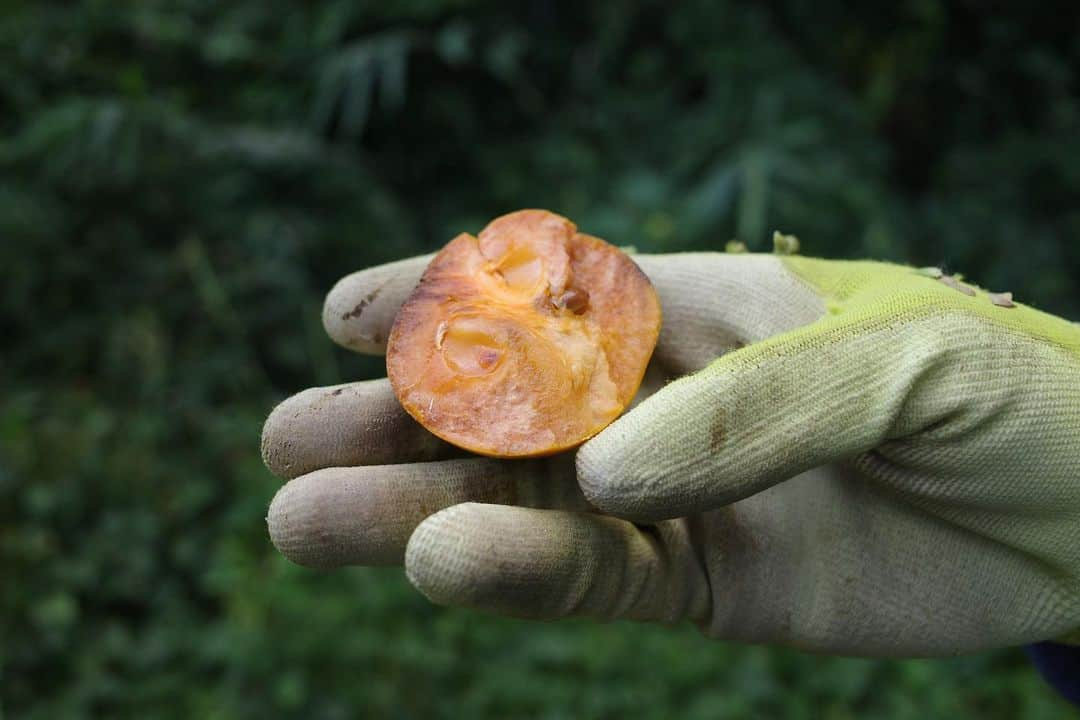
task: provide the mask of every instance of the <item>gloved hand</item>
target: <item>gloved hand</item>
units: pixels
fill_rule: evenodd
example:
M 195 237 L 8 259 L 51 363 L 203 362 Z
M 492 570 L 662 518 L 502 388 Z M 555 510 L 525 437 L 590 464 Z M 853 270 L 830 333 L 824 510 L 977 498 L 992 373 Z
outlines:
M 577 615 L 671 622 L 690 619 L 718 639 L 788 645 L 829 653 L 906 656 L 948 654 L 1080 634 L 1080 327 L 932 272 L 873 262 L 840 262 L 769 255 L 679 254 L 635 257 L 661 295 L 665 323 L 638 405 L 574 453 L 539 460 L 502 461 L 466 456 L 431 436 L 402 411 L 385 380 L 306 390 L 276 407 L 264 428 L 263 453 L 270 470 L 290 480 L 273 499 L 268 519 L 272 540 L 285 555 L 306 566 L 404 563 L 410 581 L 432 601 L 523 617 L 551 619 Z M 323 321 L 333 340 L 362 353 L 382 352 L 395 313 L 429 260 L 417 258 L 352 274 L 331 290 Z

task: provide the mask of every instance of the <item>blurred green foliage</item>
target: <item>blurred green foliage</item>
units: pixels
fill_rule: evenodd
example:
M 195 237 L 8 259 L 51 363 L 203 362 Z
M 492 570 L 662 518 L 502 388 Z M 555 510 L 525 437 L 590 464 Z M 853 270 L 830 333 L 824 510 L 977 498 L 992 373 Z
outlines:
M 982 3 L 927 0 L 851 5 L 838 2 L 477 2 L 466 0 L 301 3 L 276 0 L 40 3 L 14 0 L 0 10 L 0 597 L 0 717 L 432 717 L 654 718 L 1051 717 L 1067 711 L 1014 650 L 946 661 L 861 661 L 707 642 L 693 631 L 622 624 L 528 624 L 431 607 L 393 569 L 315 573 L 288 564 L 269 546 L 262 517 L 277 484 L 261 466 L 257 449 L 261 421 L 274 402 L 306 385 L 377 376 L 382 362 L 337 351 L 320 333 L 320 297 L 339 275 L 356 268 L 428 250 L 508 209 L 539 205 L 567 214 L 589 232 L 651 252 L 723 247 L 733 237 L 764 250 L 774 227 L 799 234 L 807 254 L 937 263 L 1054 312 L 1080 318 L 1074 279 L 1080 271 L 1080 42 L 1077 3 L 1030 3 L 996 15 Z

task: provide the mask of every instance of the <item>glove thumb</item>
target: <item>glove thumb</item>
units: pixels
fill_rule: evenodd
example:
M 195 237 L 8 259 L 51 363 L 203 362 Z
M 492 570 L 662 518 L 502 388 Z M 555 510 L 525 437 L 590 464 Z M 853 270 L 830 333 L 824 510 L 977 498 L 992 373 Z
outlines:
M 906 401 L 919 379 L 936 367 L 949 344 L 929 318 L 893 324 L 880 322 L 848 322 L 829 316 L 818 322 L 728 354 L 698 372 L 665 386 L 580 448 L 577 458 L 578 479 L 587 498 L 601 511 L 633 520 L 652 521 L 711 510 L 754 494 L 812 468 L 867 452 L 887 439 L 916 430 L 898 422 Z M 935 419 L 918 417 L 916 423 L 930 423 Z

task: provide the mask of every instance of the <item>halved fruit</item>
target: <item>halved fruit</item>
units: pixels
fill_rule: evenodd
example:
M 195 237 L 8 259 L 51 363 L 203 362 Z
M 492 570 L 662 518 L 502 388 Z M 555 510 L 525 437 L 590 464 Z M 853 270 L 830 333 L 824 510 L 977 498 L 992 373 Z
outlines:
M 659 300 L 648 278 L 626 254 L 602 240 L 580 233 L 568 219 L 543 210 L 523 210 L 495 219 L 477 237 L 461 233 L 433 258 L 415 290 L 400 310 L 388 340 L 387 371 L 394 390 L 403 407 L 432 433 L 458 446 L 481 454 L 500 457 L 542 456 L 575 446 L 602 430 L 626 408 L 637 391 L 658 338 L 661 319 Z

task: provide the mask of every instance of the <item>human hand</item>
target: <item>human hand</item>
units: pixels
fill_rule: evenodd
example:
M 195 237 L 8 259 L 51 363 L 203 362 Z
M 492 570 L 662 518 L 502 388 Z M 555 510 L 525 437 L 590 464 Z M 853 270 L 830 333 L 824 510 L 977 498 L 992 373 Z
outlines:
M 1068 322 L 997 298 L 953 280 L 901 266 L 754 255 L 700 253 L 634 257 L 658 290 L 665 316 L 660 340 L 636 406 L 574 453 L 536 460 L 501 461 L 465 455 L 429 434 L 402 410 L 385 379 L 303 391 L 276 407 L 263 430 L 263 454 L 269 469 L 289 481 L 272 501 L 267 522 L 275 545 L 297 563 L 314 566 L 404 564 L 411 582 L 433 601 L 522 617 L 552 619 L 577 615 L 671 622 L 690 619 L 713 637 L 859 655 L 940 655 L 1076 634 L 1080 626 L 1080 329 Z M 395 315 L 429 260 L 416 258 L 359 272 L 342 280 L 327 297 L 323 321 L 332 339 L 358 352 L 381 353 Z

